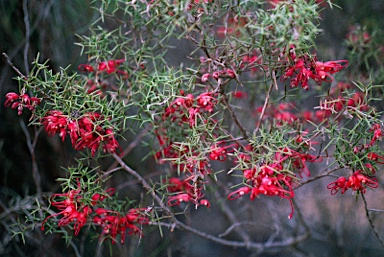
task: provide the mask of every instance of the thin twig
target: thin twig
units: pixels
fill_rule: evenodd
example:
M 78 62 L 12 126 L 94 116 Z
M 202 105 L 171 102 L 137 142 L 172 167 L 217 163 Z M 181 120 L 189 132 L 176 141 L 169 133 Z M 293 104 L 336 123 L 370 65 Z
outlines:
M 222 233 L 217 236 L 219 237 L 223 237 L 229 235 L 234 229 L 239 230 L 237 229 L 239 226 L 248 225 L 246 226 L 250 225 L 254 225 L 257 226 L 259 225 L 255 222 L 237 222 L 235 223 L 234 223 L 229 227 Z
M 271 83 L 271 84 L 267 92 L 265 101 L 260 115 L 259 120 L 256 125 L 256 127 L 254 131 L 255 134 L 259 129 L 263 118 L 268 104 L 269 102 L 270 95 L 272 91 L 274 84 L 275 83 Z M 276 78 L 274 78 L 274 81 L 276 81 Z M 273 74 L 274 76 L 274 73 Z
M 152 125 L 149 125 L 137 135 L 134 141 L 131 142 L 125 149 L 122 154 L 121 158 L 123 158 L 128 154 L 140 143 L 142 138 L 147 134 L 150 129 Z M 111 164 L 107 171 L 116 170 L 114 169 L 118 166 L 118 162 L 116 161 L 112 164 Z
M 333 169 L 324 174 L 319 175 L 307 180 L 307 181 L 304 182 L 299 184 L 299 185 L 294 188 L 295 189 L 297 189 L 304 185 L 314 181 L 321 178 L 329 176 L 330 174 L 340 169 L 341 168 L 336 168 L 334 169 Z
M 25 80 L 27 80 L 27 77 L 23 74 L 21 73 L 19 69 L 14 66 L 14 65 L 10 60 L 10 59 L 6 53 L 2 53 L 2 55 L 6 58 L 7 62 L 18 75 Z
M 364 202 L 364 204 L 366 215 L 373 230 L 376 237 L 379 241 L 382 247 L 384 248 L 384 242 L 378 233 L 378 232 L 375 226 L 374 225 L 372 220 L 369 214 L 369 210 L 368 209 L 366 200 L 364 194 L 361 194 L 362 198 Z
M 28 4 L 28 0 L 24 0 L 23 3 L 24 20 L 25 26 L 25 38 L 24 55 L 24 66 L 26 74 L 28 75 L 29 71 L 28 56 L 29 47 L 30 43 L 30 24 L 29 17 Z
M 27 144 L 31 157 L 33 178 L 36 186 L 36 194 L 39 201 L 40 202 L 42 202 L 42 196 L 41 177 L 38 168 L 36 156 L 35 152 L 35 148 L 37 141 L 39 135 L 43 128 L 44 127 L 41 127 L 35 131 L 34 139 L 32 140 L 30 133 L 27 128 L 23 120 L 19 119 L 19 123 L 25 135 Z
M 384 212 L 384 210 L 374 209 L 368 209 L 369 212 Z
M 230 228 L 233 228 L 240 236 L 244 241 L 247 244 L 251 243 L 249 235 L 242 229 L 235 224 L 239 224 L 240 225 L 244 223 L 240 223 L 233 212 L 228 206 L 226 203 L 226 201 L 221 201 L 221 208 L 222 208 L 224 213 L 228 218 L 230 221 L 232 225 Z M 223 200 L 223 198 L 220 194 L 218 190 L 217 189 L 214 193 L 216 199 L 220 199 Z
M 228 102 L 228 100 L 227 96 L 224 91 L 223 86 L 220 86 L 220 94 L 222 95 L 222 99 L 224 104 L 227 108 L 232 118 L 240 130 L 245 140 L 249 138 L 249 133 L 244 127 L 240 121 L 232 108 Z

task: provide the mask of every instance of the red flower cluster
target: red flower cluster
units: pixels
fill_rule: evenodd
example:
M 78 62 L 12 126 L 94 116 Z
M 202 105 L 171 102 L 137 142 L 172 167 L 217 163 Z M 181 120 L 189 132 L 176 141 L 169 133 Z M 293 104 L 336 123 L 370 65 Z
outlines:
M 55 214 L 47 216 L 42 223 L 41 230 L 44 230 L 44 225 L 48 219 L 56 216 L 63 215 L 63 216 L 58 223 L 58 226 L 65 226 L 71 223 L 74 223 L 74 227 L 75 235 L 77 235 L 82 227 L 85 225 L 88 219 L 88 215 L 92 213 L 92 207 L 82 202 L 81 187 L 78 181 L 78 189 L 74 190 L 70 190 L 68 193 L 58 194 L 54 194 L 51 198 L 51 205 L 62 211 Z M 114 189 L 107 190 L 111 195 L 114 193 Z M 93 205 L 97 203 L 96 196 L 93 197 L 94 203 Z M 56 197 L 63 198 L 62 201 L 56 201 Z M 104 199 L 99 196 L 98 199 L 100 201 Z
M 227 159 L 227 154 L 229 153 L 228 149 L 231 148 L 233 148 L 237 146 L 236 144 L 228 145 L 224 145 L 227 143 L 224 141 L 220 141 L 211 146 L 210 150 L 209 157 L 211 160 L 224 161 Z M 232 152 L 234 151 L 232 150 L 231 150 Z
M 306 120 L 314 122 L 322 122 L 326 119 L 332 116 L 332 114 L 339 116 L 340 120 L 344 115 L 338 115 L 338 114 L 345 111 L 346 109 L 348 114 L 352 114 L 356 113 L 356 110 L 365 112 L 369 111 L 372 107 L 368 105 L 364 99 L 364 94 L 360 92 L 356 92 L 349 97 L 342 96 L 344 95 L 340 94 L 352 86 L 351 85 L 343 82 L 339 82 L 334 88 L 331 88 L 330 95 L 320 101 L 319 107 L 315 107 L 316 111 L 306 111 L 302 112 L 302 117 Z
M 278 196 L 289 200 L 291 207 L 291 212 L 288 218 L 292 218 L 293 210 L 292 198 L 294 197 L 293 185 L 294 181 L 294 177 L 290 174 L 289 175 L 283 170 L 286 170 L 288 164 L 291 163 L 293 168 L 298 170 L 300 177 L 302 172 L 309 176 L 310 174 L 306 162 L 322 161 L 322 159 L 306 153 L 300 153 L 287 147 L 275 153 L 274 159 L 271 164 L 263 164 L 258 167 L 254 167 L 250 169 L 243 170 L 243 176 L 247 186 L 242 187 L 228 195 L 228 200 L 234 200 L 246 194 L 250 194 L 250 199 L 253 200 L 259 195 L 274 196 Z M 238 161 L 239 161 L 251 164 L 251 154 L 246 152 L 238 154 Z M 247 146 L 245 150 L 248 151 L 252 151 L 252 146 Z
M 6 100 L 4 104 L 6 108 L 7 107 L 11 106 L 12 109 L 18 109 L 18 115 L 21 115 L 24 108 L 27 108 L 33 112 L 35 108 L 41 101 L 41 99 L 35 97 L 31 97 L 24 93 L 22 93 L 19 95 L 13 92 L 10 92 L 6 94 Z
M 161 120 L 165 121 L 169 116 L 174 121 L 179 120 L 180 122 L 179 124 L 188 123 L 191 128 L 197 125 L 197 118 L 201 113 L 205 112 L 212 113 L 213 109 L 217 102 L 217 100 L 214 96 L 214 92 L 207 92 L 201 93 L 195 100 L 193 95 L 191 93 L 184 97 L 184 92 L 181 92 L 182 96 L 173 101 L 170 106 L 166 108 Z
M 121 240 L 121 244 L 124 244 L 127 230 L 129 235 L 138 234 L 141 238 L 143 235 L 141 229 L 134 224 L 149 224 L 149 219 L 143 215 L 148 210 L 145 208 L 138 208 L 130 209 L 127 214 L 123 215 L 115 211 L 107 210 L 103 208 L 97 208 L 95 211 L 96 216 L 93 217 L 93 224 L 101 226 L 102 230 L 101 236 L 110 236 L 113 244 L 115 244 L 116 238 L 118 234 L 120 234 Z
M 291 103 L 281 103 L 276 106 L 272 104 L 269 104 L 266 109 L 264 113 L 263 119 L 273 118 L 277 121 L 277 125 L 283 125 L 284 123 L 291 124 L 299 119 L 297 115 L 293 113 L 292 108 L 295 106 Z M 261 106 L 256 109 L 256 113 L 261 113 L 263 109 L 263 106 Z
M 209 208 L 211 203 L 206 199 L 201 199 L 205 196 L 202 192 L 202 186 L 203 182 L 198 179 L 193 179 L 197 176 L 192 176 L 182 181 L 177 178 L 170 178 L 168 181 L 167 191 L 173 195 L 168 197 L 168 205 L 170 206 L 179 205 L 183 202 L 187 202 L 191 201 L 197 208 L 199 205 L 203 205 Z
M 362 170 L 358 170 L 353 173 L 349 178 L 341 177 L 336 180 L 328 185 L 327 188 L 331 190 L 331 194 L 334 195 L 341 189 L 341 193 L 344 194 L 350 187 L 353 191 L 357 191 L 362 193 L 363 195 L 366 191 L 366 187 L 375 188 L 379 187 L 378 186 L 378 182 L 377 178 L 367 176 L 363 175 L 363 171 Z
M 348 60 L 341 60 L 324 62 L 316 61 L 316 59 L 308 55 L 297 56 L 295 52 L 295 46 L 291 45 L 289 52 L 289 57 L 287 60 L 288 66 L 285 70 L 283 76 L 282 74 L 281 80 L 284 81 L 289 77 L 291 82 L 291 87 L 296 87 L 301 83 L 302 88 L 307 89 L 309 88 L 308 82 L 310 78 L 316 81 L 319 86 L 323 82 L 329 83 L 333 81 L 333 77 L 330 75 L 340 71 L 348 65 Z
M 121 243 L 124 243 L 126 234 L 126 230 L 128 230 L 130 234 L 138 234 L 142 237 L 142 231 L 133 223 L 146 224 L 149 222 L 148 218 L 144 216 L 142 208 L 136 209 L 130 209 L 126 215 L 122 216 L 114 211 L 107 210 L 103 208 L 97 208 L 96 205 L 102 202 L 106 198 L 112 196 L 115 192 L 114 187 L 106 190 L 107 195 L 94 194 L 92 197 L 92 204 L 87 204 L 83 199 L 83 192 L 81 189 L 80 183 L 78 183 L 78 189 L 69 191 L 68 193 L 58 194 L 54 194 L 51 198 L 51 205 L 60 210 L 60 212 L 46 217 L 42 223 L 41 230 L 44 230 L 44 225 L 50 218 L 62 215 L 62 217 L 58 223 L 58 227 L 66 226 L 72 224 L 76 236 L 79 234 L 81 228 L 88 223 L 101 226 L 103 231 L 101 235 L 110 235 L 113 241 L 112 242 L 114 245 L 116 236 L 119 234 L 121 235 Z M 55 198 L 61 198 L 59 201 Z
M 380 124 L 375 124 L 370 128 L 370 132 L 373 132 L 373 135 L 371 140 L 369 144 L 369 146 L 373 146 L 373 145 L 377 140 L 381 140 L 381 139 L 383 136 L 383 131 Z
M 43 124 L 47 133 L 52 136 L 58 132 L 63 142 L 67 134 L 70 136 L 73 147 L 77 150 L 81 150 L 87 148 L 91 149 L 92 157 L 95 153 L 102 142 L 103 144 L 103 148 L 104 152 L 114 153 L 123 151 L 114 136 L 113 130 L 109 128 L 104 130 L 98 123 L 103 120 L 103 116 L 98 113 L 88 113 L 84 115 L 76 120 L 73 120 L 66 115 L 65 115 L 60 111 L 54 111 L 49 111 L 41 120 L 42 124 Z
M 219 26 L 216 31 L 217 35 L 220 37 L 224 37 L 228 35 L 232 35 L 238 37 L 241 35 L 240 29 L 244 27 L 247 23 L 248 22 L 246 18 L 242 17 L 234 16 L 236 17 L 229 17 L 226 22 L 226 26 Z
M 367 154 L 368 161 L 369 160 L 370 160 L 380 164 L 384 164 L 384 156 L 379 156 L 377 153 L 371 152 Z M 372 169 L 371 167 L 370 169 Z
M 96 68 L 88 64 L 81 64 L 77 67 L 79 71 L 88 72 L 93 72 L 97 74 L 105 72 L 108 74 L 116 73 L 128 77 L 129 75 L 127 72 L 117 68 L 126 61 L 124 60 L 126 59 L 119 59 L 117 60 L 110 60 L 102 62 L 100 62 Z
M 293 208 L 292 199 L 294 196 L 294 192 L 292 186 L 293 178 L 282 173 L 283 168 L 282 161 L 284 160 L 279 160 L 270 165 L 264 165 L 258 168 L 259 169 L 254 168 L 243 171 L 243 175 L 245 180 L 246 180 L 247 186 L 242 187 L 228 195 L 228 200 L 234 200 L 246 194 L 250 194 L 250 199 L 253 200 L 260 194 L 268 196 L 277 196 L 288 199 L 290 203 L 291 207 L 291 212 L 288 218 L 292 218 L 294 209 Z

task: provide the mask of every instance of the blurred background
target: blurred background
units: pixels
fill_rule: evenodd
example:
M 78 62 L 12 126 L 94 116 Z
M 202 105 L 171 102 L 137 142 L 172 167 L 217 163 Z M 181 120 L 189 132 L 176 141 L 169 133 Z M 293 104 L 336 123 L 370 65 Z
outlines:
M 58 192 L 61 185 L 55 180 L 66 175 L 62 168 L 75 164 L 74 155 L 79 154 L 72 150 L 68 141 L 63 144 L 59 137 L 49 137 L 40 128 L 28 127 L 28 115 L 18 116 L 16 111 L 4 107 L 5 94 L 11 91 L 18 92 L 19 88 L 18 82 L 12 78 L 18 75 L 7 62 L 3 54 L 0 59 L 0 236 L 0 256 L 142 256 L 346 256 L 384 256 L 384 250 L 374 233 L 365 214 L 364 202 L 349 195 L 331 196 L 325 186 L 332 181 L 326 178 L 299 188 L 296 192 L 295 202 L 311 232 L 306 240 L 288 248 L 278 247 L 262 254 L 245 248 L 234 248 L 221 245 L 182 231 L 171 232 L 168 228 L 163 228 L 164 238 L 160 238 L 157 226 L 144 231 L 146 237 L 139 239 L 130 237 L 123 246 L 117 245 L 110 249 L 107 244 L 99 246 L 97 238 L 90 236 L 85 232 L 68 244 L 61 234 L 44 235 L 39 229 L 31 229 L 24 237 L 11 231 L 19 231 L 28 210 L 33 209 L 36 204 L 34 196 L 36 192 L 32 171 L 32 164 L 37 163 L 41 178 L 43 192 Z M 90 8 L 92 0 L 67 1 L 53 0 L 0 0 L 0 53 L 6 53 L 10 60 L 23 74 L 27 75 L 33 59 L 40 53 L 40 60 L 50 59 L 49 64 L 53 71 L 58 71 L 60 67 L 68 67 L 75 71 L 78 64 L 86 62 L 86 56 L 80 56 L 80 48 L 74 44 L 77 40 L 76 34 L 87 34 L 89 26 L 99 15 L 98 10 Z M 345 59 L 347 51 L 345 40 L 351 26 L 358 27 L 366 31 L 372 37 L 382 40 L 384 23 L 384 0 L 340 0 L 332 2 L 341 7 L 328 8 L 322 12 L 321 26 L 324 32 L 317 42 L 319 59 Z M 304 233 L 302 228 L 298 228 L 298 223 L 286 221 L 288 202 L 277 199 L 262 199 L 252 202 L 244 199 L 226 204 L 231 208 L 239 221 L 244 219 L 254 221 L 240 228 L 248 233 L 253 242 L 262 242 L 281 237 L 286 233 Z M 209 209 L 189 210 L 190 218 L 185 222 L 196 228 L 215 235 L 225 234 L 229 223 L 228 218 L 222 211 L 223 206 L 217 205 Z M 382 182 L 378 189 L 367 192 L 366 197 L 370 209 L 384 210 L 383 200 L 384 194 Z M 150 171 L 151 162 L 141 166 L 133 161 L 146 155 L 144 147 L 138 146 L 126 161 L 143 174 Z M 372 212 L 373 221 L 379 235 L 384 238 L 383 211 Z M 383 83 L 384 76 L 381 72 L 376 79 L 376 83 Z M 357 70 L 365 71 L 363 66 L 354 67 L 353 61 L 350 65 Z M 216 192 L 209 192 L 209 198 L 217 197 Z M 115 180 L 125 179 L 123 174 Z M 230 232 L 225 238 L 231 239 Z M 20 222 L 21 226 L 12 226 Z M 120 185 L 122 189 L 127 185 Z

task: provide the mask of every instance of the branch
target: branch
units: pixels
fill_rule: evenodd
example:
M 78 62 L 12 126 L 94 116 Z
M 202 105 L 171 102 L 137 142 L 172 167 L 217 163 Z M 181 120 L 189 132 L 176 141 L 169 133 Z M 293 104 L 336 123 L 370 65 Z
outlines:
M 41 177 L 38 168 L 36 156 L 35 151 L 35 149 L 37 142 L 38 137 L 43 128 L 44 127 L 40 127 L 37 131 L 36 129 L 33 141 L 30 134 L 23 120 L 19 119 L 19 123 L 24 133 L 26 138 L 26 142 L 31 156 L 33 178 L 36 186 L 36 194 L 39 201 L 42 202 L 42 196 Z
M 25 39 L 24 54 L 23 52 L 24 58 L 24 65 L 25 71 L 28 75 L 29 70 L 28 57 L 28 53 L 30 41 L 30 36 L 31 34 L 29 17 L 28 6 L 28 2 L 27 0 L 23 0 L 23 10 L 24 14 L 25 32 Z
M 228 218 L 232 224 L 227 230 L 227 231 L 220 235 L 218 236 L 220 237 L 224 236 L 228 233 L 233 229 L 237 232 L 247 245 L 251 242 L 250 239 L 249 235 L 242 229 L 237 227 L 245 223 L 240 223 L 236 217 L 236 216 L 226 203 L 226 202 L 220 194 L 218 190 L 217 189 L 214 193 L 216 199 L 221 199 L 221 209 L 222 207 L 224 213 Z
M 162 200 L 155 192 L 145 180 L 141 175 L 124 163 L 124 162 L 117 154 L 112 154 L 115 159 L 122 167 L 126 171 L 137 179 L 149 193 L 158 204 L 163 209 L 168 213 L 173 223 L 156 222 L 152 224 L 181 229 L 192 233 L 198 236 L 216 243 L 227 246 L 234 247 L 242 247 L 256 250 L 261 252 L 266 249 L 270 249 L 278 247 L 285 247 L 294 245 L 308 238 L 309 232 L 295 238 L 293 236 L 282 241 L 262 243 L 249 242 L 237 241 L 233 241 L 220 238 L 216 236 L 211 235 L 191 227 L 185 224 L 177 219 L 174 214 L 169 207 L 164 204 Z
M 274 80 L 274 83 L 271 83 L 271 84 L 267 92 L 266 98 L 260 115 L 259 120 L 257 123 L 256 127 L 254 131 L 255 133 L 259 130 L 261 123 L 262 120 L 264 116 L 265 112 L 266 109 L 269 102 L 270 95 L 275 84 L 277 88 L 276 76 L 275 78 L 275 74 L 273 71 L 272 75 Z
M 312 178 L 307 180 L 307 181 L 304 182 L 299 184 L 299 185 L 294 188 L 295 190 L 306 184 L 310 183 L 318 179 L 329 176 L 332 173 L 342 168 L 339 167 L 337 168 L 335 168 L 331 170 L 324 174 L 321 174 Z
M 25 76 L 25 75 L 21 73 L 19 69 L 14 66 L 14 65 L 10 60 L 10 59 L 6 53 L 2 53 L 2 55 L 6 58 L 7 62 L 18 75 L 25 80 L 29 79 Z
M 249 138 L 249 132 L 246 130 L 237 117 L 231 106 L 229 105 L 227 96 L 224 91 L 223 86 L 220 86 L 220 93 L 222 96 L 223 102 L 224 104 L 227 108 L 232 118 L 240 130 L 245 140 Z
M 368 209 L 366 200 L 364 194 L 361 194 L 362 198 L 364 202 L 364 204 L 366 215 L 372 228 L 374 232 L 374 234 L 379 241 L 382 247 L 384 248 L 384 242 L 378 233 L 378 232 L 375 226 L 374 225 L 372 220 L 369 214 L 369 210 Z
M 148 132 L 151 126 L 151 124 L 150 124 L 136 136 L 135 140 L 131 142 L 123 152 L 121 158 L 123 158 L 133 150 L 141 141 L 142 137 L 146 135 Z M 115 170 L 116 166 L 117 168 L 118 163 L 116 160 L 107 170 L 108 171 Z

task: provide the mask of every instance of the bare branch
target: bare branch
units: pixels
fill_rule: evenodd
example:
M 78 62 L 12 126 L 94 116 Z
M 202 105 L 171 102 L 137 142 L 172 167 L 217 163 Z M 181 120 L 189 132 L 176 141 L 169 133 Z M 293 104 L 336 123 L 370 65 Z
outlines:
M 18 68 L 16 68 L 10 60 L 10 59 L 6 53 L 2 53 L 5 58 L 6 58 L 7 62 L 19 76 L 25 80 L 27 80 L 27 77 L 23 74 L 22 74 Z
M 30 134 L 23 120 L 19 119 L 19 123 L 25 135 L 28 148 L 31 156 L 32 166 L 32 172 L 34 180 L 36 187 L 36 191 L 37 197 L 41 203 L 42 201 L 42 196 L 41 177 L 38 168 L 36 157 L 35 148 L 37 141 L 39 135 L 43 128 L 43 127 L 38 128 L 40 129 L 35 130 L 33 141 Z
M 254 131 L 255 133 L 259 130 L 261 123 L 262 120 L 264 116 L 265 112 L 266 109 L 269 102 L 270 95 L 272 91 L 274 84 L 272 82 L 267 92 L 265 101 L 260 115 L 259 120 L 257 123 L 256 127 Z M 276 81 L 276 78 L 274 78 L 275 83 Z M 273 75 L 274 77 L 274 72 Z
M 375 237 L 378 239 L 382 247 L 384 248 L 384 242 L 383 240 L 378 233 L 378 232 L 375 226 L 374 225 L 369 213 L 369 209 L 368 209 L 366 200 L 364 194 L 361 194 L 362 198 L 364 202 L 364 204 L 366 215 L 372 228 L 374 232 Z

